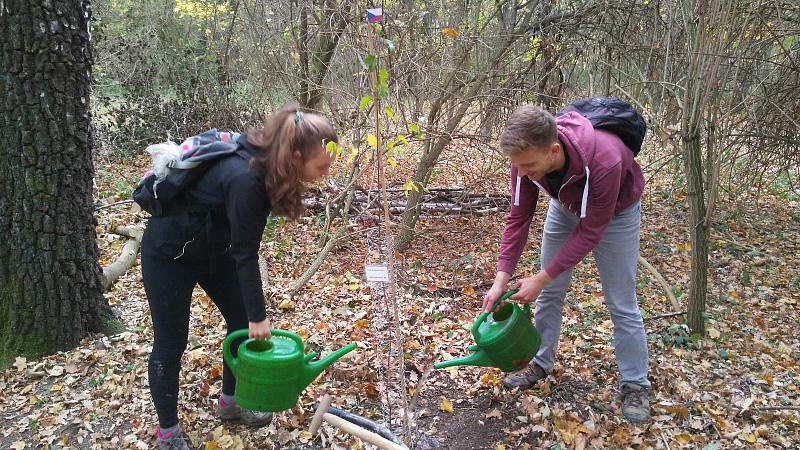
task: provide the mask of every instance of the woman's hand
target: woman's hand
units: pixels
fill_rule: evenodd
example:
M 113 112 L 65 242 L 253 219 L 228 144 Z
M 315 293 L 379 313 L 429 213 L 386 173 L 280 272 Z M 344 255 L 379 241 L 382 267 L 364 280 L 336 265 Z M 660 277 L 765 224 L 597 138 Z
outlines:
M 493 305 L 501 295 L 507 291 L 508 283 L 510 278 L 510 274 L 501 271 L 496 274 L 494 283 L 483 299 L 482 312 L 490 312 Z
M 268 340 L 271 336 L 271 325 L 269 319 L 266 319 L 260 322 L 249 322 L 249 337 L 256 339 L 263 339 Z
M 534 302 L 538 297 L 545 285 L 546 285 L 553 279 L 543 270 L 531 277 L 524 278 L 517 282 L 513 288 L 518 290 L 519 292 L 511 296 L 511 299 L 521 304 Z

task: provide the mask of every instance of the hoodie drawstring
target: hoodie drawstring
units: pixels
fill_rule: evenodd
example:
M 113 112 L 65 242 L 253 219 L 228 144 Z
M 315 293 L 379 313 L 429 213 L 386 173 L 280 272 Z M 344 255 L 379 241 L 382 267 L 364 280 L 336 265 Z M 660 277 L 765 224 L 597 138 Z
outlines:
M 580 218 L 585 218 L 587 213 L 587 204 L 589 189 L 589 184 L 590 170 L 588 166 L 585 166 L 585 175 L 586 175 L 584 187 L 582 195 Z M 513 204 L 515 206 L 519 206 L 521 184 L 522 180 L 521 176 L 517 175 L 515 192 Z M 537 181 L 532 181 L 541 189 L 539 190 L 544 190 L 541 185 Z
M 582 196 L 581 211 L 580 218 L 585 218 L 586 214 L 588 194 L 589 184 L 589 179 L 590 171 L 588 166 L 585 166 L 585 172 L 586 176 L 584 188 Z

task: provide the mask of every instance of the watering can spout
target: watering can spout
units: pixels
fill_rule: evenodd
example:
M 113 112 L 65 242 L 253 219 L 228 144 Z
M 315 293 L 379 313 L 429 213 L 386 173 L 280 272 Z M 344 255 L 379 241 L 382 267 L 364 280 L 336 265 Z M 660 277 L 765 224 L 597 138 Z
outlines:
M 434 368 L 439 369 L 453 366 L 468 365 L 486 367 L 490 367 L 494 365 L 494 363 L 483 350 L 478 350 L 471 354 L 464 357 L 436 363 L 434 364 Z
M 357 347 L 357 343 L 352 343 L 335 351 L 324 358 L 317 361 L 311 361 L 317 354 L 313 352 L 305 356 L 305 363 L 302 376 L 303 377 L 302 384 L 306 386 L 310 384 L 318 375 L 337 360 Z

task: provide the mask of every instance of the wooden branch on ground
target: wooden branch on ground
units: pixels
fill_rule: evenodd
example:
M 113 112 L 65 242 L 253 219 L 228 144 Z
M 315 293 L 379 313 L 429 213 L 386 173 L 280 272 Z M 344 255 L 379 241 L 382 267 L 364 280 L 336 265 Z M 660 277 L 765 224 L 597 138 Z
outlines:
M 328 254 L 339 241 L 348 227 L 346 223 L 337 229 L 333 236 L 328 239 L 326 244 L 319 252 L 309 268 L 305 270 L 303 274 L 293 283 L 290 286 L 290 296 L 294 297 L 294 296 L 308 281 L 319 268 L 324 261 Z
M 112 233 L 127 237 L 129 238 L 124 245 L 120 254 L 114 262 L 103 268 L 101 278 L 101 284 L 104 292 L 109 290 L 113 283 L 130 268 L 134 266 L 136 262 L 136 258 L 141 244 L 143 230 L 135 227 L 117 226 Z
M 129 199 L 130 200 L 124 200 L 116 202 L 110 204 L 102 205 L 96 208 L 95 207 L 95 212 L 105 209 L 120 205 L 131 203 L 134 201 Z
M 140 242 L 141 242 L 144 230 L 140 228 L 127 226 L 117 226 L 112 233 L 130 238 L 135 239 Z
M 464 214 L 477 215 L 484 215 L 499 212 L 506 209 L 510 203 L 510 196 L 503 194 L 477 194 L 471 193 L 462 188 L 429 188 L 422 194 L 423 196 L 417 206 L 422 214 L 431 214 L 460 215 Z M 383 200 L 381 192 L 374 190 L 368 191 L 360 189 L 354 193 L 351 204 L 353 209 L 362 213 L 368 213 L 379 215 L 382 211 Z M 387 198 L 390 215 L 400 215 L 406 210 L 407 198 L 403 189 L 387 189 Z M 316 211 L 323 211 L 328 203 L 324 197 L 323 192 L 317 192 L 314 196 L 305 199 L 304 204 L 310 209 Z
M 645 258 L 639 255 L 638 260 L 654 277 L 661 286 L 666 294 L 674 310 L 681 310 L 680 305 L 674 295 L 670 286 L 663 277 L 653 265 L 648 262 Z
M 681 315 L 685 315 L 687 313 L 684 311 L 678 311 L 680 312 L 675 312 L 662 314 L 646 318 L 645 320 L 657 320 L 657 319 L 673 317 Z
M 290 286 L 290 295 L 293 297 L 308 281 L 319 268 L 324 261 L 328 254 L 333 248 L 342 238 L 345 232 L 348 228 L 349 214 L 353 198 L 354 191 L 351 190 L 345 198 L 344 211 L 342 215 L 342 225 L 332 236 L 328 238 L 326 243 L 317 255 L 311 266 Z

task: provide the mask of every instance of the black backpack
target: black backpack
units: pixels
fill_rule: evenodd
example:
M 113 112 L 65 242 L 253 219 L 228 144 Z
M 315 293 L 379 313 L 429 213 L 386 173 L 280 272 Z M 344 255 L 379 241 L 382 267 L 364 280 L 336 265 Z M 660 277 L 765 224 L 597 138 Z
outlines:
M 589 120 L 595 129 L 602 129 L 613 133 L 619 137 L 636 156 L 640 152 L 646 132 L 646 122 L 642 115 L 628 103 L 616 97 L 593 97 L 575 101 L 561 109 L 555 116 L 560 116 L 569 112 L 577 112 Z
M 189 138 L 179 145 L 169 142 L 149 146 L 147 150 L 153 157 L 153 168 L 145 173 L 133 193 L 133 200 L 153 216 L 161 216 L 166 213 L 166 209 L 180 193 L 193 184 L 209 169 L 211 162 L 237 153 L 240 145 L 236 142 L 241 134 L 233 132 L 221 132 L 214 129 Z

